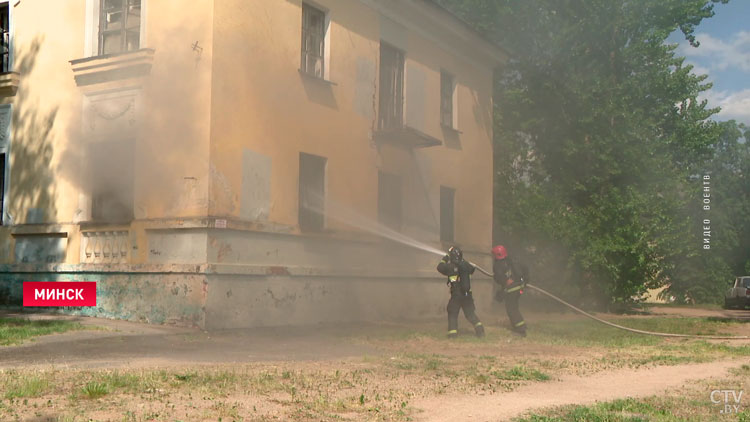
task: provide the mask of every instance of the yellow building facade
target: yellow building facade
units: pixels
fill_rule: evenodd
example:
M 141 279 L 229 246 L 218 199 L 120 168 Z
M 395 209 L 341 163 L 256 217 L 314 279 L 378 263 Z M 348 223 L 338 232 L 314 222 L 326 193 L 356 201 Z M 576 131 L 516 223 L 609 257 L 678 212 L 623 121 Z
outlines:
M 0 77 L 0 157 L 2 161 L 2 225 L 0 229 L 0 305 L 18 306 L 22 281 L 97 280 L 98 307 L 70 310 L 82 314 L 209 327 L 234 327 L 330 321 L 434 316 L 443 312 L 446 293 L 434 269 L 439 256 L 375 235 L 382 232 L 440 249 L 457 243 L 476 261 L 485 262 L 492 235 L 492 72 L 505 61 L 505 54 L 444 9 L 427 0 L 197 0 L 187 5 L 174 0 L 5 1 L 4 73 Z M 477 283 L 478 288 L 489 302 L 489 283 Z

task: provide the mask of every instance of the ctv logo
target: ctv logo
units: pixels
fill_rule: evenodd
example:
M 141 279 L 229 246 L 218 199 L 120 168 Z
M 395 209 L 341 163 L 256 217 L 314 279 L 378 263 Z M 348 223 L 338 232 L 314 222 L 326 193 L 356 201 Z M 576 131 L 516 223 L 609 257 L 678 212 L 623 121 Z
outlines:
M 96 282 L 23 282 L 23 306 L 48 307 L 73 306 L 96 306 Z
M 740 404 L 744 390 L 713 390 L 710 394 L 710 399 L 713 404 L 723 404 L 723 409 L 719 410 L 721 414 L 736 414 L 740 412 Z

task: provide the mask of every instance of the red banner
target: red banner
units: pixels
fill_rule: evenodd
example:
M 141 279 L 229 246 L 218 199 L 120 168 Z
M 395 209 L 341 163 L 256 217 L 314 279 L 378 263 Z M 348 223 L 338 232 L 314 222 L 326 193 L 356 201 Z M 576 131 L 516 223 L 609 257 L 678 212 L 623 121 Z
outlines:
M 23 306 L 48 307 L 73 306 L 96 306 L 96 282 L 23 282 Z

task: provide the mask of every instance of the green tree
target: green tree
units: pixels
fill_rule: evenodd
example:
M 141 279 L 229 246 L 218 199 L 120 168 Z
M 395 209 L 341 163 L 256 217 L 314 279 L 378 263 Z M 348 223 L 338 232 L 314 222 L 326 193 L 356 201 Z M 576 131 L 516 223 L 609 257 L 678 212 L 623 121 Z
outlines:
M 679 270 L 665 292 L 678 298 L 701 302 L 719 302 L 728 283 L 736 276 L 750 273 L 750 132 L 741 124 L 731 121 L 718 123 L 721 131 L 718 141 L 712 148 L 712 155 L 701 173 L 695 175 L 692 182 L 693 198 L 703 198 L 703 194 L 710 195 L 709 210 L 702 201 L 694 200 L 689 207 L 691 222 L 692 248 L 680 259 Z M 710 249 L 704 249 L 704 239 L 708 239 Z M 709 220 L 709 225 L 703 224 L 704 220 Z
M 708 118 L 716 112 L 697 97 L 710 86 L 703 76 L 696 76 L 665 40 L 678 29 L 696 46 L 693 31 L 701 20 L 713 16 L 713 4 L 728 0 L 638 0 L 614 2 L 610 0 L 441 0 L 447 6 L 513 52 L 513 58 L 496 80 L 496 238 L 520 251 L 538 246 L 534 258 L 545 265 L 556 260 L 565 267 L 537 279 L 600 305 L 631 300 L 651 288 L 671 283 L 679 274 L 679 267 L 694 247 L 695 238 L 689 204 L 697 200 L 689 176 L 701 170 L 712 154 L 722 128 Z

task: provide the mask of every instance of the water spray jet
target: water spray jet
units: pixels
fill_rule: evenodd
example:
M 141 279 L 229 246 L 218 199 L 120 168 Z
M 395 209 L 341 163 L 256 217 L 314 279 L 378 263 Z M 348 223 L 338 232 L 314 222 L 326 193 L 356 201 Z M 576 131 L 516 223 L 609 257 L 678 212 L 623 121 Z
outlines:
M 405 235 L 388 227 L 381 223 L 359 214 L 342 204 L 329 198 L 324 201 L 320 198 L 315 198 L 315 194 L 311 194 L 317 203 L 326 203 L 325 209 L 305 202 L 303 206 L 312 211 L 326 216 L 352 227 L 360 229 L 374 235 L 391 240 L 404 245 L 430 253 L 440 256 L 444 256 L 445 252 L 434 247 Z
M 344 205 L 329 198 L 323 202 L 323 198 L 317 197 L 315 202 L 328 204 L 325 208 L 311 206 L 307 203 L 302 204 L 305 208 L 332 218 L 347 225 L 358 228 L 375 235 L 418 249 L 440 256 L 444 256 L 445 252 L 396 231 L 380 223 L 359 214 Z M 695 338 L 715 340 L 749 340 L 750 336 L 716 336 L 681 334 L 653 332 L 625 327 L 599 318 L 532 284 L 525 284 L 530 288 L 597 322 L 622 330 L 634 333 L 661 337 L 684 338 Z M 482 273 L 493 278 L 493 274 L 475 263 L 467 261 Z

